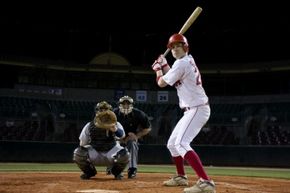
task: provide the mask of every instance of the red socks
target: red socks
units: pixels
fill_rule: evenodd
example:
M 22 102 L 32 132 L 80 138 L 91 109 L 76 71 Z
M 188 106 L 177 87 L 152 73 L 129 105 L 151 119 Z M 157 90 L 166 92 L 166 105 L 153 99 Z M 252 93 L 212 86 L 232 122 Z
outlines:
M 184 159 L 180 156 L 176 157 L 172 157 L 174 162 L 176 166 L 177 172 L 178 175 L 183 176 L 185 175 L 184 166 Z
M 195 171 L 198 176 L 199 177 L 205 180 L 210 180 L 205 171 L 202 164 L 200 159 L 198 155 L 197 155 L 195 151 L 189 151 L 185 154 L 184 158 L 188 163 Z

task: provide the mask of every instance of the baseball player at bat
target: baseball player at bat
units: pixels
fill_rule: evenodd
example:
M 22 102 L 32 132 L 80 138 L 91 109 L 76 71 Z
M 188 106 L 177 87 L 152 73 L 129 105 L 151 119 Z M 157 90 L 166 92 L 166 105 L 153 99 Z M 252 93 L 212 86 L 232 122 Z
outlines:
M 119 140 L 125 137 L 125 132 L 122 125 L 118 122 L 116 116 L 112 110 L 112 106 L 105 101 L 97 103 L 95 110 L 96 114 L 93 121 L 87 123 L 83 128 L 79 137 L 80 142 L 78 147 L 74 150 L 73 157 L 74 161 L 83 173 L 81 174 L 80 178 L 84 180 L 89 179 L 97 174 L 95 166 L 101 166 L 103 165 L 110 169 L 115 178 L 119 180 L 123 178 L 122 171 L 126 168 L 128 163 L 130 159 L 130 154 L 127 149 L 120 145 Z
M 152 68 L 156 73 L 156 80 L 159 87 L 164 87 L 168 85 L 176 87 L 180 107 L 184 112 L 183 117 L 178 122 L 171 134 L 168 140 L 167 145 L 173 160 L 176 166 L 176 175 L 163 183 L 166 186 L 188 186 L 188 179 L 185 173 L 184 166 L 184 159 L 192 167 L 199 179 L 193 186 L 184 189 L 184 193 L 215 193 L 215 182 L 206 174 L 201 161 L 197 153 L 192 148 L 190 145 L 191 141 L 197 136 L 203 126 L 205 125 L 209 118 L 210 114 L 210 108 L 207 95 L 202 85 L 201 75 L 197 66 L 192 56 L 188 54 L 189 46 L 186 37 L 180 34 L 173 34 L 169 39 L 167 46 L 176 60 L 170 68 L 164 55 L 160 55 L 157 60 L 153 63 Z

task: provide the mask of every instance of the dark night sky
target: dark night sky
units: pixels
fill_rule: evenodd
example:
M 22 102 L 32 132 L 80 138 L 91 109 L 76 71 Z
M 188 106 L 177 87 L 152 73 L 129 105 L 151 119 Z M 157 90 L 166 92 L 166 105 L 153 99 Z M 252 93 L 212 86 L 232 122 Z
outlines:
M 290 12 L 286 5 L 286 1 L 279 0 L 271 2 L 249 0 L 225 1 L 178 1 L 174 3 L 167 1 L 153 1 L 136 1 L 132 4 L 119 1 L 114 2 L 109 0 L 98 6 L 99 1 L 86 4 L 82 2 L 62 4 L 34 4 L 33 8 L 27 5 L 1 5 L 2 11 L 0 21 L 1 28 L 0 35 L 0 55 L 6 55 L 36 57 L 72 61 L 78 63 L 88 63 L 95 55 L 105 52 L 112 51 L 122 55 L 128 59 L 132 65 L 141 65 L 151 63 L 158 55 L 166 50 L 166 44 L 170 35 L 178 31 L 195 8 L 200 5 L 204 10 L 196 21 L 185 34 L 190 44 L 190 53 L 201 63 L 228 62 L 252 62 L 290 59 L 289 49 L 290 41 Z

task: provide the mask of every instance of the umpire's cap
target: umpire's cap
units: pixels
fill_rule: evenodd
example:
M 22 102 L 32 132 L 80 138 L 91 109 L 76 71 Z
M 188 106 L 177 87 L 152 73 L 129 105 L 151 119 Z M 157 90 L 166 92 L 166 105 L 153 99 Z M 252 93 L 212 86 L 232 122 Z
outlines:
M 134 102 L 133 98 L 131 98 L 131 97 L 126 95 L 126 96 L 121 97 L 119 100 L 119 104 L 121 104 L 125 102 L 126 101 L 127 101 L 131 104 L 135 103 Z

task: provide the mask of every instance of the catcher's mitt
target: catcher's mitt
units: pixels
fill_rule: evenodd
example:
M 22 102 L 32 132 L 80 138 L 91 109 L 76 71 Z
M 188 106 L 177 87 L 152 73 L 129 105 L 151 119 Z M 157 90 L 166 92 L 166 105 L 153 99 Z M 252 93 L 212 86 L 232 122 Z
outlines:
M 106 111 L 101 111 L 96 113 L 96 115 L 94 119 L 94 123 L 97 128 L 108 129 L 109 129 L 116 125 L 117 121 L 117 118 L 114 112 L 110 110 L 104 110 Z

